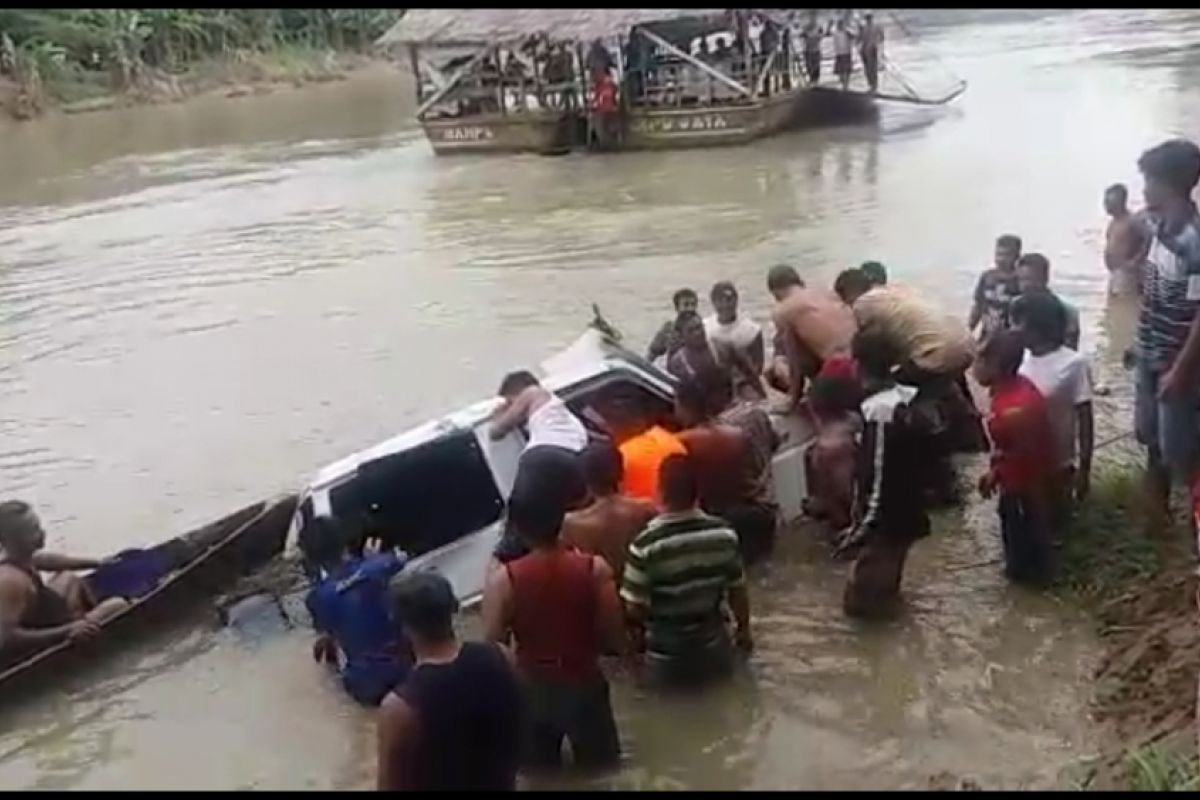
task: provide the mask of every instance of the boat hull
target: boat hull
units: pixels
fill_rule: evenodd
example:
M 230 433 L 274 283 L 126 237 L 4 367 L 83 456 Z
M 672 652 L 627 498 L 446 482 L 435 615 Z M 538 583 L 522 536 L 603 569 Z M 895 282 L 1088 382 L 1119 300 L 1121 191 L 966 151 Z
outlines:
M 662 109 L 633 109 L 628 113 L 622 148 L 627 150 L 688 148 L 744 144 L 786 129 L 794 124 L 797 112 L 797 99 L 804 92 L 797 90 L 782 94 L 751 104 Z
M 149 630 L 153 626 L 170 621 L 199 599 L 213 596 L 242 576 L 262 566 L 283 550 L 290 522 L 299 499 L 294 494 L 255 504 L 163 544 L 164 550 L 185 555 L 185 559 L 149 593 L 131 603 L 127 609 L 104 623 L 98 636 L 86 642 L 64 642 L 26 656 L 17 662 L 5 666 L 0 675 L 0 702 L 26 695 L 29 691 L 61 679 L 69 671 L 96 660 Z
M 572 145 L 575 117 L 564 112 L 532 112 L 505 115 L 489 114 L 447 119 L 433 119 L 420 122 L 433 151 L 439 155 L 473 153 L 550 153 L 568 149 Z

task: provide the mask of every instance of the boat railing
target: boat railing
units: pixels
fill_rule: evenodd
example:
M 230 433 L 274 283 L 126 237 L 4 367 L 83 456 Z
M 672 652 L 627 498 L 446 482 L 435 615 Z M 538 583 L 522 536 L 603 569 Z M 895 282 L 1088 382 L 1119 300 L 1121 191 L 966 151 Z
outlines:
M 627 69 L 625 75 L 631 104 L 660 107 L 684 107 L 710 105 L 735 105 L 752 102 L 747 96 L 696 66 L 679 59 L 663 59 L 651 67 Z M 704 62 L 752 92 L 756 98 L 769 96 L 780 91 L 786 91 L 799 84 L 791 63 L 777 53 L 773 55 L 753 55 L 748 66 L 743 58 L 708 59 Z

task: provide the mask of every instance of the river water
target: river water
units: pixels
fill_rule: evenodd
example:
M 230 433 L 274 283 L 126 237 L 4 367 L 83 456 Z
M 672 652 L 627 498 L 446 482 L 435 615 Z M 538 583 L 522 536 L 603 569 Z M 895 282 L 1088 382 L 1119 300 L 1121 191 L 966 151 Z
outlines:
M 946 81 L 933 52 L 971 87 L 952 108 L 885 107 L 877 125 L 799 132 L 744 148 L 604 157 L 435 159 L 412 122 L 408 80 L 388 72 L 270 96 L 52 118 L 0 130 L 0 475 L 5 494 L 35 502 L 57 547 L 88 555 L 158 540 L 303 480 L 315 467 L 490 391 L 504 370 L 543 358 L 575 336 L 594 301 L 637 343 L 666 317 L 673 289 L 734 279 L 751 314 L 766 315 L 765 269 L 786 259 L 815 283 L 870 257 L 950 309 L 963 309 L 996 234 L 1013 230 L 1053 260 L 1055 285 L 1082 310 L 1085 349 L 1110 362 L 1127 334 L 1129 314 L 1108 309 L 1100 254 L 1103 187 L 1124 180 L 1138 196 L 1137 153 L 1167 135 L 1195 132 L 1200 121 L 1200 59 L 1194 43 L 1200 11 L 936 11 L 906 17 L 922 47 L 889 28 L 889 54 L 920 82 Z M 1064 766 L 1096 748 L 1085 713 L 1095 646 L 1078 612 L 1005 585 L 994 567 L 962 569 L 999 555 L 991 510 L 975 506 L 940 521 L 940 534 L 916 546 L 906 580 L 909 613 L 892 625 L 865 629 L 843 620 L 838 604 L 844 570 L 801 536 L 790 537 L 753 585 L 758 650 L 736 682 L 697 699 L 646 698 L 620 680 L 614 691 L 629 763 L 599 785 L 654 788 L 921 787 L 938 774 L 969 775 L 988 787 L 1055 785 Z M 304 631 L 214 629 L 203 620 L 163 634 L 0 716 L 0 788 L 361 788 L 373 780 L 372 724 L 310 660 Z

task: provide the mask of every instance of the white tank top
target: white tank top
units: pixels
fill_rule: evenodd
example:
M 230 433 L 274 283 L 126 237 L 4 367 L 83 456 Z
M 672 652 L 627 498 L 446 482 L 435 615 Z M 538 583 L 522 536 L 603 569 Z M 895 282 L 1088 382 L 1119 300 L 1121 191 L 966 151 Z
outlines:
M 531 413 L 528 420 L 529 437 L 526 449 L 542 445 L 555 446 L 575 452 L 580 452 L 587 446 L 588 440 L 586 429 L 582 423 L 557 396 L 550 394 L 549 399 Z

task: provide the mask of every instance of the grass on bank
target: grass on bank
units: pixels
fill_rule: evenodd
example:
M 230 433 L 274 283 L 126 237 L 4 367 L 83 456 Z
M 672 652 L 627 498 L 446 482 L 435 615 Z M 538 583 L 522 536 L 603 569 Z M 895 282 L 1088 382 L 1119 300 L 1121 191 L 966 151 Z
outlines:
M 1127 763 L 1129 787 L 1132 791 L 1200 791 L 1200 761 L 1194 756 L 1187 757 L 1155 747 L 1139 749 L 1130 755 Z

